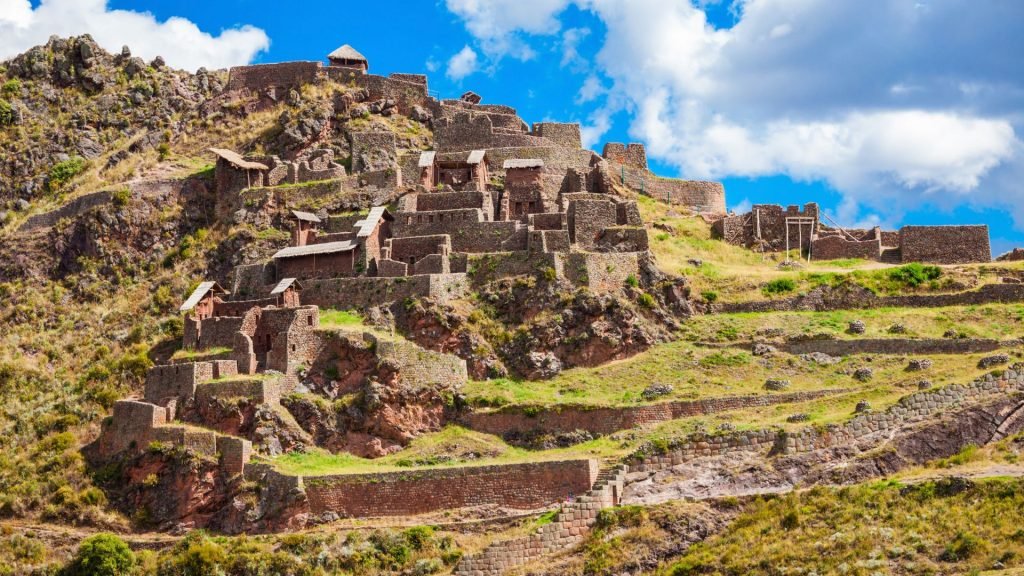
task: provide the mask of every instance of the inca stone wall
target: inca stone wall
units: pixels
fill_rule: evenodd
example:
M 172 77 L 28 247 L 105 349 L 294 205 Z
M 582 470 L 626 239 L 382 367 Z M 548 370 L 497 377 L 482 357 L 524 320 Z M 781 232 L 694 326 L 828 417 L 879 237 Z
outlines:
M 571 460 L 490 466 L 463 467 L 417 470 L 389 473 L 305 477 L 303 481 L 311 514 L 333 512 L 343 517 L 406 516 L 475 506 L 492 505 L 521 510 L 536 510 L 587 492 L 597 477 L 598 463 L 594 460 Z
M 500 541 L 490 546 L 477 555 L 463 558 L 452 573 L 458 576 L 499 576 L 508 573 L 517 567 L 539 559 L 548 554 L 567 549 L 582 542 L 601 510 L 618 504 L 624 487 L 627 467 L 620 465 L 601 474 L 591 490 L 561 507 L 552 522 L 541 527 L 531 534 L 508 541 Z
M 231 68 L 229 72 L 228 91 L 247 89 L 254 92 L 262 91 L 270 87 L 295 87 L 315 82 L 323 65 L 319 62 L 288 62 L 286 63 L 264 64 Z
M 716 312 L 723 313 L 780 311 L 826 311 L 850 309 L 897 307 L 939 307 L 973 305 L 993 303 L 1010 303 L 1024 301 L 1024 284 L 987 284 L 977 290 L 945 294 L 927 294 L 892 296 L 877 296 L 866 290 L 839 291 L 816 289 L 806 295 L 783 299 L 718 304 L 714 307 Z
M 881 254 L 882 244 L 880 237 L 866 240 L 852 240 L 841 235 L 836 234 L 828 236 L 820 236 L 811 243 L 810 252 L 812 257 L 816 260 L 832 260 L 850 258 L 860 258 L 870 260 L 877 260 Z
M 197 384 L 214 378 L 214 368 L 211 362 L 192 362 L 190 363 L 156 366 L 148 370 L 146 375 L 144 397 L 147 402 L 154 404 L 162 404 L 167 398 L 179 398 L 183 400 L 193 397 Z
M 779 430 L 757 430 L 718 435 L 694 436 L 662 455 L 634 458 L 629 461 L 630 470 L 641 472 L 661 470 L 697 457 L 721 455 L 737 451 L 751 451 L 785 453 L 807 452 L 839 445 L 851 445 L 854 441 L 873 434 L 890 432 L 906 424 L 926 418 L 936 413 L 972 400 L 1024 391 L 1024 377 L 1013 370 L 1009 370 L 997 378 L 991 374 L 968 385 L 955 384 L 937 390 L 921 392 L 902 398 L 893 406 L 884 411 L 861 414 L 841 425 L 829 425 L 823 429 L 808 427 L 798 432 L 786 432 Z
M 978 226 L 904 226 L 899 231 L 902 260 L 906 262 L 928 262 L 946 264 L 954 264 L 992 261 L 988 229 L 985 224 Z
M 602 157 L 610 162 L 646 171 L 648 168 L 648 164 L 644 145 L 639 143 L 631 143 L 627 145 L 620 143 L 606 143 L 602 152 Z
M 339 278 L 303 281 L 303 302 L 323 307 L 348 309 L 368 307 L 373 307 L 410 298 L 432 298 L 439 302 L 447 302 L 465 295 L 468 283 L 464 274 L 451 274 L 447 275 L 426 275 L 390 278 L 370 277 Z
M 899 338 L 859 339 L 814 339 L 790 341 L 777 347 L 791 354 L 804 354 L 814 352 L 819 352 L 838 357 L 855 354 L 966 354 L 995 351 L 1003 345 L 1000 341 L 992 339 L 917 339 Z
M 532 135 L 542 137 L 550 141 L 559 146 L 574 149 L 582 148 L 582 141 L 579 123 L 565 123 L 543 122 L 533 124 Z
M 817 391 L 725 397 L 694 401 L 673 401 L 643 406 L 616 408 L 595 408 L 567 406 L 539 412 L 532 409 L 518 407 L 490 412 L 473 412 L 464 416 L 460 423 L 468 428 L 482 432 L 501 436 L 532 433 L 557 434 L 585 430 L 594 434 L 607 435 L 618 431 L 671 420 L 734 410 L 789 403 L 797 403 L 846 392 L 842 390 L 819 390 Z

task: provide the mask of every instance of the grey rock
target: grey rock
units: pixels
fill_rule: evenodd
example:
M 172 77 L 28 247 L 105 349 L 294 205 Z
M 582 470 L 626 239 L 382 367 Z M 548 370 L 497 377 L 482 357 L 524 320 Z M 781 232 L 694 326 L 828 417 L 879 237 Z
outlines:
M 921 371 L 926 370 L 931 368 L 933 364 L 932 360 L 926 358 L 924 359 L 912 359 L 908 362 L 907 371 Z
M 873 370 L 868 367 L 862 367 L 855 370 L 853 374 L 853 378 L 859 381 L 864 382 L 871 380 L 873 376 Z
M 642 391 L 641 396 L 646 400 L 651 400 L 661 396 L 664 396 L 670 394 L 674 391 L 674 387 L 672 385 L 664 384 L 657 384 L 657 383 L 649 386 Z
M 768 356 L 773 354 L 777 352 L 776 348 L 770 345 L 762 343 L 755 343 L 752 348 L 752 354 L 756 356 Z
M 822 365 L 833 365 L 841 362 L 841 358 L 831 356 L 821 352 L 812 352 L 810 353 L 802 354 L 800 357 L 803 361 L 812 362 Z
M 860 400 L 857 404 L 855 408 L 855 413 L 863 413 L 871 411 L 871 406 L 869 402 L 865 400 Z
M 772 391 L 779 391 L 784 390 L 789 388 L 791 384 L 789 380 L 775 379 L 767 379 L 764 385 L 764 389 Z
M 995 354 L 997 355 L 987 356 L 978 361 L 978 368 L 985 369 L 1008 363 L 1010 359 L 1008 355 L 1004 354 Z
M 864 322 L 860 320 L 855 320 L 850 322 L 848 327 L 847 332 L 851 334 L 863 334 L 866 330 L 866 326 Z

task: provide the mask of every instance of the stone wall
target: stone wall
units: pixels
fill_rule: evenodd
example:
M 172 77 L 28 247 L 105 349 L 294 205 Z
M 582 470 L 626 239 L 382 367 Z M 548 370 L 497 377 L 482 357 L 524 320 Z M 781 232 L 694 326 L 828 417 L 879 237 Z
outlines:
M 871 260 L 877 260 L 880 256 L 882 248 L 881 237 L 865 240 L 852 240 L 841 235 L 835 234 L 827 236 L 819 236 L 812 241 L 810 247 L 811 257 L 816 260 L 830 260 L 850 258 L 859 258 Z
M 647 472 L 668 468 L 697 457 L 714 456 L 740 451 L 792 454 L 843 445 L 853 445 L 858 439 L 875 434 L 891 432 L 902 426 L 918 421 L 969 401 L 1024 391 L 1024 377 L 1011 369 L 999 377 L 989 375 L 967 385 L 954 384 L 940 389 L 916 393 L 903 398 L 887 410 L 861 414 L 840 425 L 830 425 L 823 428 L 811 426 L 794 433 L 776 429 L 747 431 L 718 435 L 695 435 L 664 454 L 647 457 L 635 457 L 629 460 L 630 471 Z
M 650 173 L 641 182 L 640 191 L 650 197 L 675 206 L 680 206 L 700 213 L 723 214 L 727 211 L 724 185 L 719 182 L 672 179 L 659 177 Z M 635 181 L 627 180 L 627 184 L 631 184 Z M 613 174 L 609 175 L 614 179 L 617 175 Z
M 258 92 L 271 87 L 295 87 L 315 82 L 318 77 L 322 67 L 321 62 L 299 62 L 263 64 L 230 68 L 229 72 L 228 91 L 247 89 L 254 92 Z
M 940 307 L 987 304 L 992 303 L 1011 303 L 1024 301 L 1024 284 L 986 284 L 977 290 L 944 294 L 928 294 L 889 296 L 877 296 L 864 289 L 844 290 L 814 289 L 806 295 L 783 299 L 716 304 L 714 308 L 716 312 L 726 313 L 781 311 L 830 311 L 834 310 L 897 307 Z
M 527 228 L 520 223 L 513 221 L 475 221 L 469 220 L 457 222 L 453 219 L 466 213 L 461 211 L 439 212 L 423 216 L 428 216 L 427 221 L 419 222 L 419 213 L 413 222 L 409 224 L 408 217 L 412 214 L 403 212 L 396 215 L 394 229 L 396 237 L 440 235 L 448 235 L 451 240 L 451 251 L 456 252 L 474 253 L 522 250 L 527 249 Z
M 332 512 L 344 517 L 408 516 L 475 506 L 491 505 L 520 510 L 536 510 L 587 492 L 597 478 L 598 464 L 596 460 L 569 460 L 505 465 L 414 470 L 390 473 L 305 477 L 303 481 L 311 514 Z
M 582 143 L 580 127 L 579 123 L 564 123 L 543 122 L 534 124 L 531 134 L 549 140 L 558 146 L 575 149 L 582 148 Z
M 923 262 L 943 264 L 956 264 L 991 261 L 992 257 L 990 248 L 988 227 L 984 225 L 977 226 L 903 226 L 899 232 L 900 246 L 903 262 Z
M 586 286 L 592 291 L 598 293 L 617 291 L 623 288 L 629 275 L 639 279 L 639 264 L 638 253 L 572 253 L 568 254 L 555 254 L 556 258 L 563 261 L 562 267 L 555 267 L 562 270 L 566 278 L 575 284 Z
M 525 134 L 495 132 L 491 118 L 484 114 L 466 112 L 435 120 L 434 129 L 435 147 L 441 152 L 468 151 L 478 149 L 517 147 L 538 147 L 551 146 L 551 142 L 545 139 Z
M 627 466 L 620 465 L 601 473 L 590 491 L 561 506 L 551 522 L 542 526 L 533 533 L 507 541 L 496 542 L 478 554 L 463 558 L 452 573 L 457 576 L 500 576 L 508 573 L 516 567 L 538 560 L 546 555 L 567 549 L 583 541 L 591 525 L 595 523 L 601 510 L 618 504 L 625 485 Z
M 620 143 L 606 143 L 602 152 L 602 157 L 610 162 L 644 170 L 648 170 L 648 164 L 644 145 L 639 143 L 631 143 L 627 145 Z
M 490 215 L 494 210 L 489 210 L 491 202 L 490 195 L 486 193 L 477 191 L 464 191 L 462 192 L 433 192 L 416 194 L 412 202 L 413 206 L 407 205 L 406 209 L 417 212 L 440 211 L 446 211 L 462 209 L 482 209 Z
M 192 398 L 198 384 L 214 378 L 214 365 L 210 362 L 191 362 L 180 364 L 154 366 L 148 370 L 145 379 L 144 398 L 147 403 L 162 405 L 167 400 L 171 398 L 185 400 Z
M 442 303 L 464 296 L 468 289 L 468 282 L 464 274 L 450 274 L 446 275 L 427 275 L 391 278 L 379 277 L 363 277 L 310 280 L 303 282 L 303 302 L 323 307 L 345 309 L 374 307 L 411 298 L 431 298 Z
M 604 199 L 596 200 L 584 199 L 570 200 L 567 212 L 567 221 L 571 240 L 583 248 L 593 248 L 597 243 L 604 229 L 608 227 L 615 226 L 618 222 L 618 215 L 616 205 L 611 201 Z
M 396 137 L 394 132 L 388 131 L 366 131 L 364 132 L 350 132 L 348 136 L 351 148 L 352 172 L 357 173 L 397 167 Z
M 757 243 L 766 250 L 781 251 L 786 249 L 787 228 L 790 249 L 806 250 L 810 244 L 812 236 L 812 228 L 816 230 L 819 219 L 819 209 L 816 203 L 808 203 L 802 209 L 798 206 L 754 205 L 749 213 L 718 220 L 712 227 L 713 235 L 731 244 L 752 247 Z M 787 226 L 787 218 L 810 218 L 815 224 L 800 224 L 792 223 Z
M 154 404 L 132 400 L 119 400 L 114 404 L 112 417 L 104 425 L 104 429 L 97 441 L 98 453 L 104 458 L 108 458 L 131 449 L 144 449 L 152 439 L 152 432 L 154 428 L 167 423 L 167 413 L 165 409 Z
M 207 403 L 216 398 L 226 399 L 235 398 L 248 398 L 262 404 L 277 404 L 281 396 L 281 389 L 280 382 L 275 378 L 250 378 L 242 379 L 210 382 L 199 385 L 195 390 L 196 401 Z
M 502 436 L 531 433 L 557 434 L 583 430 L 596 434 L 607 435 L 618 431 L 671 420 L 728 411 L 790 403 L 799 403 L 846 392 L 845 390 L 816 390 L 818 391 L 723 397 L 692 401 L 676 401 L 640 406 L 609 408 L 577 406 L 561 406 L 539 412 L 532 408 L 517 407 L 488 412 L 475 412 L 465 415 L 459 422 L 466 427 L 481 432 Z
M 814 339 L 790 341 L 777 347 L 790 354 L 804 354 L 814 352 L 819 352 L 838 357 L 855 354 L 915 354 L 919 355 L 940 354 L 968 354 L 998 350 L 1002 345 L 1000 341 L 992 339 L 933 339 L 884 338 L 880 339 Z

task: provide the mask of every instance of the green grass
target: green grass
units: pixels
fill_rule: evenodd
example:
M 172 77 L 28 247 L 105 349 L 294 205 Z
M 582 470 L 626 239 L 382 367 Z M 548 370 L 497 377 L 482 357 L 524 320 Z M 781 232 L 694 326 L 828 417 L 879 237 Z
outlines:
M 644 389 L 654 383 L 673 385 L 672 393 L 658 398 L 658 402 L 670 400 L 692 400 L 722 396 L 766 393 L 762 387 L 767 378 L 783 378 L 791 381 L 790 391 L 833 389 L 855 390 L 863 387 L 847 373 L 860 366 L 871 366 L 876 373 L 873 382 L 898 387 L 915 385 L 921 378 L 928 378 L 936 384 L 967 381 L 983 373 L 976 368 L 977 361 L 985 354 L 932 356 L 934 367 L 925 373 L 907 373 L 905 356 L 849 356 L 836 365 L 823 366 L 786 354 L 757 358 L 738 348 L 717 349 L 701 347 L 685 340 L 658 345 L 631 358 L 593 367 L 566 370 L 549 381 L 523 381 L 507 379 L 468 382 L 463 389 L 470 403 L 478 407 L 583 405 L 588 406 L 625 406 L 646 403 L 641 396 Z M 712 316 L 692 319 L 687 325 L 688 337 L 695 340 L 732 340 L 749 338 L 757 328 L 766 325 L 792 326 L 797 323 L 786 316 L 762 315 L 730 315 L 730 317 Z M 845 322 L 835 321 L 833 330 L 845 329 Z M 814 331 L 820 331 L 812 314 L 811 323 Z
M 1020 526 L 1020 508 L 1024 503 L 1024 482 L 1020 479 L 991 479 L 958 493 L 946 489 L 947 484 L 931 482 L 908 486 L 884 482 L 839 489 L 821 488 L 776 498 L 758 498 L 743 507 L 742 513 L 722 532 L 690 549 L 658 574 L 677 576 L 713 573 L 762 575 L 783 573 L 856 574 L 970 574 L 1000 562 L 1009 568 L 1024 565 L 1024 534 Z
M 194 360 L 223 354 L 231 352 L 233 349 L 226 347 L 214 347 L 202 350 L 186 349 L 179 349 L 171 357 L 172 360 Z
M 362 326 L 364 322 L 363 317 L 357 312 L 351 310 L 321 309 L 319 313 L 320 328 L 349 327 Z
M 1024 336 L 1024 304 L 989 304 L 985 305 L 932 308 L 886 308 L 824 312 L 789 312 L 721 314 L 698 316 L 690 319 L 683 326 L 684 337 L 693 341 L 710 342 L 744 341 L 757 338 L 759 330 L 773 328 L 782 329 L 786 336 L 825 334 L 838 338 L 942 338 L 946 331 L 953 330 L 967 337 L 979 338 L 1012 339 Z M 858 319 L 866 322 L 866 334 L 854 336 L 846 333 L 849 323 Z M 904 334 L 894 334 L 887 331 L 895 323 L 903 324 L 908 331 Z

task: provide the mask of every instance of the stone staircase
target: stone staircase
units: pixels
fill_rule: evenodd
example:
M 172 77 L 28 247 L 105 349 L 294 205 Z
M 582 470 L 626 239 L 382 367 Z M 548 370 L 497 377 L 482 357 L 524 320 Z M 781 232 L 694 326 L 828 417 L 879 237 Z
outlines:
M 902 261 L 901 249 L 897 247 L 885 247 L 883 246 L 880 254 L 879 261 L 883 263 L 896 264 L 900 264 Z
M 457 576 L 498 576 L 549 554 L 569 548 L 583 541 L 601 510 L 618 504 L 623 490 L 628 467 L 623 463 L 600 472 L 591 490 L 561 507 L 553 521 L 540 527 L 532 534 L 511 540 L 494 543 L 476 555 L 463 558 L 452 573 Z
M 1021 428 L 1017 425 L 1024 421 L 1024 403 L 1020 403 L 1003 421 L 994 433 L 992 437 L 989 441 L 990 443 L 1002 440 L 1011 435 L 1011 430 L 1016 430 Z

